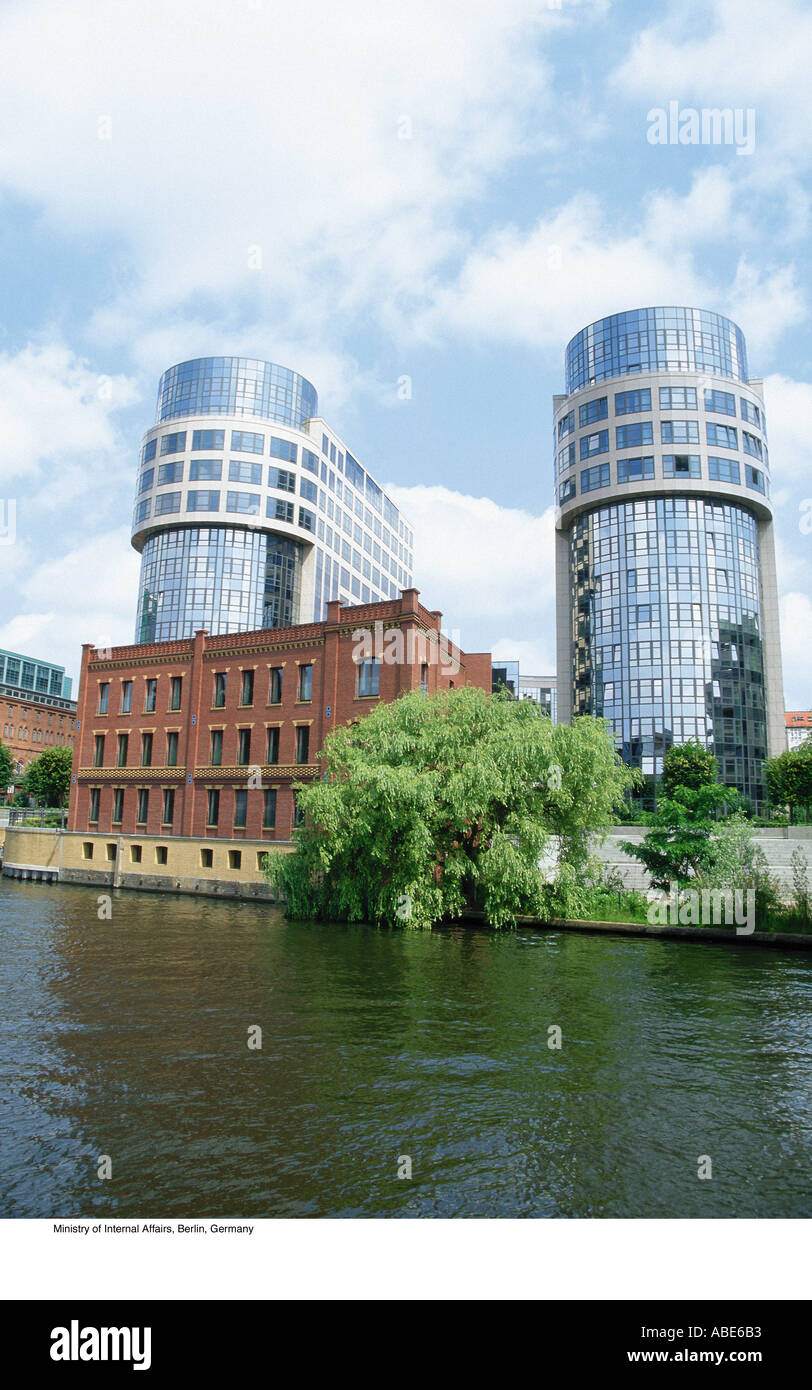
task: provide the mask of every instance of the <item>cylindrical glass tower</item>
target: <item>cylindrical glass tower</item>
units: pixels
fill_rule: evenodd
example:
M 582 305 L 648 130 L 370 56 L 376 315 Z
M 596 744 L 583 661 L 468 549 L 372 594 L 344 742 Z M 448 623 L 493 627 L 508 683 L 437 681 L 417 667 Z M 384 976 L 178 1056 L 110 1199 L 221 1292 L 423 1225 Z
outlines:
M 757 808 L 764 799 L 763 761 L 783 747 L 783 702 L 768 456 L 761 382 L 748 379 L 745 341 L 739 327 L 719 315 L 695 309 L 659 307 L 615 315 L 592 324 L 574 337 L 566 350 L 567 395 L 555 397 L 554 430 L 556 509 L 559 720 L 586 713 L 608 718 L 624 759 L 646 774 L 645 804 L 653 804 L 666 748 L 696 736 L 717 755 L 722 781 L 738 788 Z
M 321 619 L 331 597 L 364 604 L 392 597 L 412 583 L 413 534 L 397 508 L 319 416 L 316 388 L 298 373 L 269 362 L 243 358 L 201 358 L 174 365 L 159 380 L 156 423 L 143 437 L 131 542 L 142 556 L 135 640 L 140 643 L 186 638 L 202 627 L 213 633 L 283 627 Z

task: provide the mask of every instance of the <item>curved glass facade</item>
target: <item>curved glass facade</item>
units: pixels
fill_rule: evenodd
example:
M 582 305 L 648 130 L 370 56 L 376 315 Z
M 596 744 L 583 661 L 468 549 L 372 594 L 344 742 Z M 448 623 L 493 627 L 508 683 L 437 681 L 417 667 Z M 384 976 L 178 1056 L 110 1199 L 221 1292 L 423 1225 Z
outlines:
M 705 310 L 680 307 L 654 307 L 616 314 L 597 321 L 579 332 L 569 343 L 566 350 L 566 378 L 568 395 L 596 381 L 646 371 L 686 371 L 723 376 L 744 382 L 749 379 L 744 336 L 736 324 L 721 315 Z
M 297 428 L 306 420 L 318 416 L 318 397 L 314 386 L 299 374 L 287 368 L 256 359 L 229 357 L 214 357 L 190 360 L 173 366 L 162 374 L 158 386 L 157 422 L 194 415 L 227 415 L 235 417 L 260 417 Z
M 714 749 L 723 781 L 758 803 L 764 796 L 762 761 L 768 755 L 757 526 L 754 516 L 741 506 L 683 495 L 605 505 L 576 517 L 569 530 L 571 643 L 574 687 L 573 714 L 603 715 L 612 723 L 624 761 L 655 777 L 660 772 L 666 748 L 695 737 Z
M 162 530 L 148 539 L 143 548 L 136 636 L 138 643 L 190 638 L 201 627 L 213 634 L 292 625 L 297 619 L 302 546 L 288 537 L 245 529 L 213 526 Z

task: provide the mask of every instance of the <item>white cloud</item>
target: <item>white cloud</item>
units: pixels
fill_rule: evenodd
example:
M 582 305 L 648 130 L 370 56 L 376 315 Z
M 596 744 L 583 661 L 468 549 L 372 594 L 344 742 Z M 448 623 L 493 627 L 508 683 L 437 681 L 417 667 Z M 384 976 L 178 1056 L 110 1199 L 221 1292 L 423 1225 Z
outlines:
M 638 33 L 627 54 L 613 74 L 614 88 L 662 107 L 674 98 L 684 106 L 756 108 L 758 149 L 771 158 L 783 151 L 806 166 L 809 156 L 808 101 L 809 73 L 812 62 L 812 16 L 807 6 L 797 0 L 774 0 L 769 4 L 742 4 L 742 0 L 716 0 L 699 13 L 685 7 L 670 7 Z
M 786 709 L 806 709 L 812 707 L 812 602 L 807 594 L 793 591 L 783 595 L 780 601 L 780 623 L 783 636 L 783 666 Z
M 13 480 L 34 477 L 47 465 L 60 465 L 49 473 L 49 486 L 40 498 L 41 506 L 58 497 L 64 469 L 81 465 L 80 472 L 88 473 L 93 460 L 104 456 L 108 466 L 116 461 L 118 437 L 113 415 L 139 398 L 135 386 L 127 377 L 102 375 L 68 348 L 58 344 L 28 345 L 15 354 L 0 354 L 0 437 L 3 441 L 0 481 L 4 486 Z
M 436 265 L 458 245 L 457 214 L 520 153 L 571 138 L 541 47 L 546 33 L 573 21 L 530 0 L 506 0 L 496 9 L 486 0 L 403 0 L 377 7 L 361 1 L 300 0 L 296 6 L 238 0 L 120 0 L 102 14 L 92 0 L 29 0 L 0 14 L 4 77 L 0 98 L 0 127 L 13 134 L 0 145 L 0 186 L 42 208 L 47 221 L 70 234 L 112 239 L 130 282 L 96 318 L 95 330 L 128 342 L 133 328 L 215 299 L 221 332 L 252 315 L 258 323 L 294 333 L 313 342 L 338 316 L 411 295 Z
M 18 614 L 0 626 L 0 647 L 42 656 L 65 666 L 70 675 L 78 676 L 82 643 L 90 642 L 96 645 L 130 644 L 133 640 L 140 558 L 130 546 L 128 528 L 122 527 L 86 542 L 60 556 L 44 560 L 29 570 L 23 565 L 16 600 Z
M 554 541 L 552 508 L 539 517 L 523 510 L 502 507 L 488 497 L 472 497 L 437 486 L 400 487 L 388 485 L 387 490 L 415 527 L 415 575 L 421 588 L 421 600 L 429 609 L 443 603 L 443 629 L 457 637 L 465 651 L 491 650 L 498 641 L 513 648 L 525 643 L 533 665 L 546 670 L 554 668 L 555 644 L 554 621 Z

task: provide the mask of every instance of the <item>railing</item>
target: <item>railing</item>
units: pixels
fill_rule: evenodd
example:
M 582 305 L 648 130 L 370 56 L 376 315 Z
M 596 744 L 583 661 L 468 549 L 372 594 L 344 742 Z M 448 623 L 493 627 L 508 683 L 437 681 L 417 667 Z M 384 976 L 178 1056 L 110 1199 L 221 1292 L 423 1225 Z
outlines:
M 51 808 L 27 809 L 22 808 L 8 808 L 8 826 L 35 826 L 65 829 L 67 821 L 67 811 Z

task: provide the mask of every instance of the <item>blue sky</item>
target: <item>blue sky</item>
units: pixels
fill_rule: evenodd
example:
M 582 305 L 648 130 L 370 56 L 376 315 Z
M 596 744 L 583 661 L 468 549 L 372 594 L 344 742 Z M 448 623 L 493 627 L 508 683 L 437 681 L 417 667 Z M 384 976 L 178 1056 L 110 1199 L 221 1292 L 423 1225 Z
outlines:
M 812 338 L 809 331 L 809 72 L 812 68 L 812 10 L 792 0 L 669 4 L 667 11 L 632 3 L 418 0 L 381 6 L 262 0 L 7 0 L 0 11 L 0 425 L 4 442 L 0 498 L 16 501 L 16 537 L 0 547 L 0 646 L 57 659 L 76 675 L 81 644 L 132 640 L 138 564 L 128 536 L 138 441 L 152 420 L 159 371 L 189 356 L 230 353 L 273 359 L 302 371 L 319 389 L 321 411 L 378 479 L 390 486 L 415 526 L 415 582 L 467 648 L 517 656 L 536 675 L 554 669 L 551 395 L 562 389 L 564 344 L 581 326 L 606 313 L 657 303 L 695 304 L 731 315 L 747 335 L 751 374 L 764 377 L 778 539 L 787 706 L 812 706 L 812 567 L 803 501 L 812 495 L 807 421 L 812 420 Z M 732 145 L 652 145 L 647 115 L 675 99 L 683 109 L 731 107 L 754 111 L 755 148 L 742 156 Z M 397 395 L 402 376 L 411 380 L 411 398 Z

